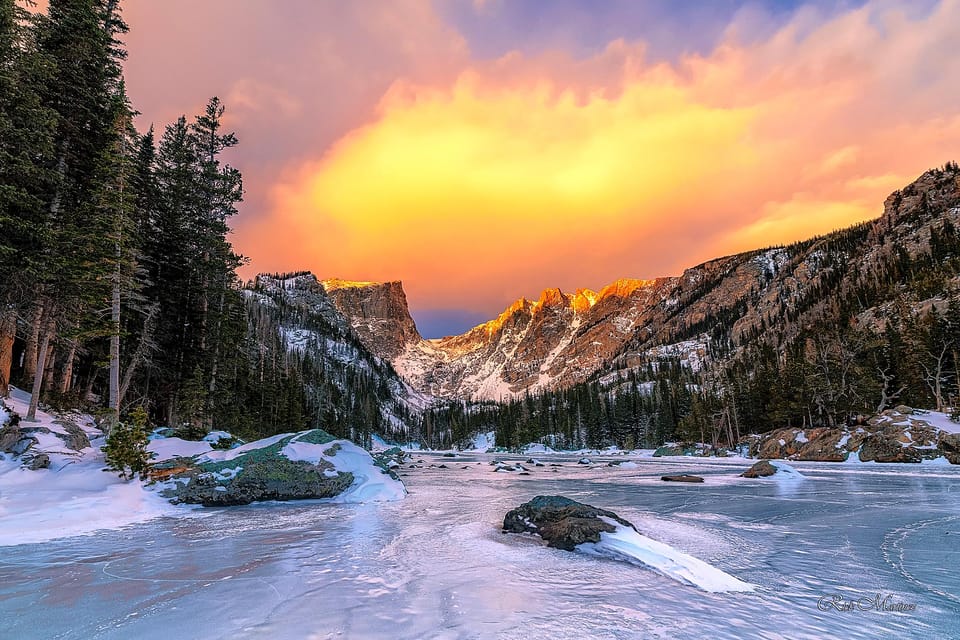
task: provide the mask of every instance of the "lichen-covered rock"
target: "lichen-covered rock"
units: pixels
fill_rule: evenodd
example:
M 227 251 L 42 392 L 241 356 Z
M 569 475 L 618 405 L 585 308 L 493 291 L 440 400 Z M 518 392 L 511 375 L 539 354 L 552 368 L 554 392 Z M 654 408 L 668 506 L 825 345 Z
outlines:
M 334 469 L 329 463 L 314 464 L 300 461 L 291 461 L 279 456 L 274 459 L 255 462 L 243 466 L 229 482 L 223 483 L 217 473 L 203 472 L 191 476 L 186 484 L 176 487 L 174 497 L 176 502 L 198 504 L 205 506 L 221 506 L 240 505 L 269 500 L 286 501 L 292 500 L 334 497 L 348 488 L 354 480 L 351 473 L 325 473 Z
M 753 465 L 748 470 L 741 474 L 741 477 L 750 478 L 768 477 L 777 473 L 777 468 L 767 460 L 761 460 Z
M 873 461 L 887 463 L 913 463 L 922 461 L 922 455 L 916 448 L 905 446 L 893 434 L 879 433 L 868 436 L 864 441 L 859 453 L 860 460 L 864 462 Z
M 562 496 L 538 496 L 533 499 L 508 512 L 503 521 L 503 533 L 535 533 L 548 542 L 548 546 L 565 550 L 573 551 L 577 545 L 587 542 L 599 542 L 601 532 L 611 533 L 617 530 L 615 526 L 601 519 L 601 515 L 630 528 L 634 528 L 632 524 L 612 512 L 575 501 Z
M 316 429 L 269 440 L 260 447 L 255 442 L 227 452 L 213 452 L 190 458 L 178 457 L 155 465 L 151 472 L 151 478 L 168 483 L 161 493 L 175 503 L 188 503 L 212 506 L 242 505 L 260 501 L 282 501 L 335 497 L 354 485 L 355 475 L 350 472 L 360 469 L 361 477 L 372 477 L 360 467 L 348 467 L 348 471 L 337 469 L 342 466 L 333 459 L 341 452 L 356 462 L 359 451 L 353 444 L 336 442 L 334 436 Z M 376 466 L 371 457 L 369 465 L 376 475 L 387 474 L 396 482 L 396 475 Z
M 806 439 L 794 457 L 798 460 L 808 461 L 844 462 L 849 454 L 845 444 L 841 444 L 844 435 L 842 430 L 838 428 L 817 428 L 805 430 L 801 439 Z

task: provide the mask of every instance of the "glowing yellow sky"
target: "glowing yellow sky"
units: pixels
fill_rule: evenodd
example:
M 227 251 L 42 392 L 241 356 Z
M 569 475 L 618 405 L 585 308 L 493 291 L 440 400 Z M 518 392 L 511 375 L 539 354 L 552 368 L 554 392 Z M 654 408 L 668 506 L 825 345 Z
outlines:
M 574 59 L 558 51 L 531 58 L 515 53 L 490 62 L 464 62 L 457 74 L 441 73 L 436 81 L 397 79 L 381 99 L 373 117 L 309 159 L 288 168 L 271 188 L 267 214 L 239 226 L 235 242 L 260 270 L 310 268 L 322 276 L 369 280 L 403 279 L 413 307 L 460 308 L 496 313 L 506 301 L 550 287 L 596 289 L 620 277 L 648 278 L 679 273 L 683 268 L 722 254 L 801 239 L 878 216 L 885 197 L 927 168 L 960 156 L 960 58 L 953 49 L 960 40 L 960 2 L 949 0 L 921 19 L 907 18 L 892 5 L 870 5 L 812 25 L 802 14 L 764 41 L 741 45 L 735 31 L 709 56 L 688 56 L 675 63 L 646 63 L 643 44 L 616 41 L 591 59 Z

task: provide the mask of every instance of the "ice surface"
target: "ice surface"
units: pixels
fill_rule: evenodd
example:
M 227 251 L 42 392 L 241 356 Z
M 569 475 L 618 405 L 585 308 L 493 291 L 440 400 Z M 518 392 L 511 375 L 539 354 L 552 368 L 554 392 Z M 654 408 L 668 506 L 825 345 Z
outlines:
M 429 466 L 450 460 L 425 451 L 423 468 L 401 470 L 410 493 L 403 501 L 374 504 L 284 503 L 204 510 L 205 518 L 164 518 L 92 536 L 6 548 L 0 558 L 0 615 L 3 637 L 120 640 L 299 638 L 625 638 L 738 640 L 742 638 L 809 640 L 842 636 L 851 640 L 954 640 L 960 636 L 960 583 L 953 540 L 960 524 L 956 498 L 960 467 L 951 465 L 791 463 L 806 479 L 800 482 L 749 482 L 737 476 L 752 460 L 629 458 L 639 465 L 627 473 L 605 463 L 624 458 L 597 456 L 593 467 L 576 465 L 577 456 L 550 455 L 558 467 L 534 468 L 529 476 L 491 473 L 486 454 L 472 454 L 446 469 Z M 505 512 L 538 495 L 559 494 L 612 510 L 636 525 L 640 533 L 758 587 L 754 593 L 710 593 L 630 563 L 551 549 L 534 537 L 500 533 Z M 917 605 L 913 613 L 819 611 L 817 599 L 832 594 L 873 598 L 878 592 Z M 701 486 L 661 483 L 660 474 L 693 473 L 707 479 Z M 496 456 L 512 464 L 526 457 Z

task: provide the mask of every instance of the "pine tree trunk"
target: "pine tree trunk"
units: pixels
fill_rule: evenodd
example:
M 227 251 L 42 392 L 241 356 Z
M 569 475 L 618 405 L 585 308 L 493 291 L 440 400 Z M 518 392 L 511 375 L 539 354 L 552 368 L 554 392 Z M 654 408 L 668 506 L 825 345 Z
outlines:
M 112 289 L 111 324 L 111 332 L 109 346 L 109 393 L 108 406 L 111 411 L 111 416 L 114 423 L 119 422 L 120 372 L 120 290 L 119 257 L 120 248 L 117 244 L 118 262 L 116 277 Z
M 27 338 L 24 356 L 24 380 L 31 380 L 35 378 L 39 354 L 39 343 L 44 307 L 42 303 L 36 306 L 31 321 L 30 332 Z
M 126 395 L 132 382 L 133 376 L 141 362 L 147 359 L 148 352 L 152 343 L 155 321 L 159 308 L 159 304 L 154 303 L 150 308 L 144 321 L 144 325 L 140 340 L 134 353 L 124 372 L 123 378 L 120 384 L 117 400 L 118 407 L 122 406 Z
M 35 370 L 30 402 L 28 412 L 26 418 L 27 421 L 36 421 L 36 414 L 43 385 L 46 363 L 48 352 L 55 328 L 54 321 L 48 320 L 44 328 L 38 349 L 39 353 L 38 361 L 35 363 L 34 370 Z
M 57 354 L 55 346 L 52 342 L 48 346 L 48 351 L 45 364 L 43 388 L 48 390 L 54 388 L 54 377 L 56 362 L 56 358 Z
M 6 397 L 9 392 L 9 388 L 12 365 L 13 348 L 16 334 L 16 312 L 9 308 L 0 319 L 0 397 Z
M 220 349 L 220 335 L 225 298 L 225 290 L 221 289 L 218 305 L 217 318 L 214 336 L 214 349 L 207 400 L 207 418 L 210 422 L 209 427 L 212 423 L 214 400 L 214 396 L 217 389 L 217 384 Z
M 71 340 L 68 352 L 66 357 L 64 363 L 59 386 L 59 391 L 62 395 L 68 393 L 72 385 L 73 370 L 77 349 L 77 340 Z

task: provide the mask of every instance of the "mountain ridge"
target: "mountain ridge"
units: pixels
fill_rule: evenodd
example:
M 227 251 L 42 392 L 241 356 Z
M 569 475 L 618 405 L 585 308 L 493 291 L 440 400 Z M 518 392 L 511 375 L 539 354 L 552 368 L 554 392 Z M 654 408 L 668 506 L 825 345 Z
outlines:
M 880 279 L 902 250 L 910 257 L 925 252 L 937 223 L 960 223 L 960 178 L 955 171 L 930 170 L 885 200 L 883 213 L 874 220 L 793 244 L 752 250 L 712 259 L 684 270 L 680 275 L 649 279 L 619 278 L 596 292 L 586 288 L 567 293 L 557 287 L 546 287 L 535 301 L 521 296 L 496 317 L 457 335 L 434 339 L 422 339 L 410 314 L 401 282 L 356 282 L 333 279 L 320 281 L 332 303 L 371 352 L 387 361 L 419 392 L 455 400 L 503 400 L 546 389 L 570 386 L 611 371 L 632 369 L 666 351 L 692 362 L 702 360 L 708 342 L 722 338 L 734 349 L 764 338 L 781 345 L 812 319 L 831 314 L 827 293 L 847 291 L 852 296 L 869 278 Z

